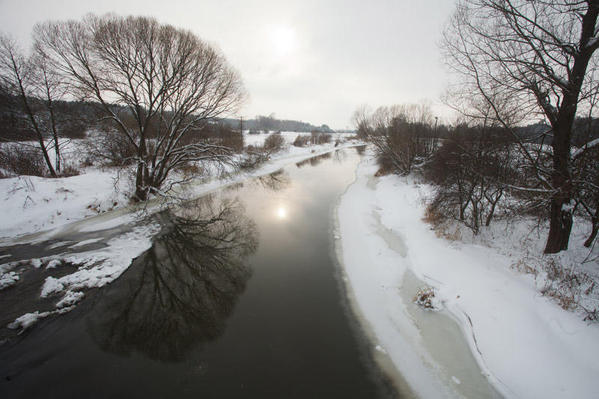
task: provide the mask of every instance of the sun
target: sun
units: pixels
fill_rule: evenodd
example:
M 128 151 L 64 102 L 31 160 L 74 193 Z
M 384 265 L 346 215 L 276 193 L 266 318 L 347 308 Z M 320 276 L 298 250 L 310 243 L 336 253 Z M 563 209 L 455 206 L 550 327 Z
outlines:
M 276 55 L 281 56 L 285 56 L 290 54 L 294 52 L 297 46 L 297 38 L 296 31 L 292 27 L 285 25 L 281 25 L 272 27 L 269 32 L 269 37 L 272 45 L 273 51 Z
M 279 206 L 276 210 L 276 215 L 279 220 L 281 220 L 286 219 L 288 214 L 287 209 L 283 206 Z

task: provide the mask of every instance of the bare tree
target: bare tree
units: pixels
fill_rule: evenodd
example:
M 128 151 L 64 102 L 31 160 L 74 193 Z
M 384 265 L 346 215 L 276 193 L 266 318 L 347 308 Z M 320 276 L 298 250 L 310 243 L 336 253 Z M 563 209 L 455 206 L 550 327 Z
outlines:
M 365 139 L 371 134 L 370 127 L 370 111 L 367 105 L 363 104 L 358 107 L 354 112 L 352 116 L 352 123 L 356 130 L 358 137 Z
M 16 108 L 18 113 L 25 116 L 28 125 L 36 136 L 48 170 L 52 177 L 57 177 L 57 171 L 60 171 L 60 146 L 58 138 L 57 121 L 57 115 L 54 106 L 54 102 L 62 97 L 63 92 L 61 83 L 48 67 L 41 56 L 35 53 L 29 56 L 25 55 L 14 40 L 4 35 L 0 35 L 0 82 L 9 93 L 17 99 L 18 103 Z M 45 140 L 45 136 L 51 136 L 53 140 L 53 146 L 55 154 L 55 167 L 52 163 L 48 152 L 49 148 Z
M 496 215 L 500 202 L 514 179 L 515 171 L 513 166 L 512 143 L 505 129 L 495 126 L 488 126 L 483 123 L 471 126 L 465 124 L 456 126 L 425 167 L 425 176 L 436 185 L 435 195 L 428 209 L 430 215 L 434 214 L 436 220 L 440 221 L 451 218 L 460 221 L 472 230 L 477 235 L 483 225 L 488 227 Z
M 33 72 L 34 84 L 37 97 L 43 105 L 46 116 L 44 121 L 45 127 L 45 132 L 51 133 L 55 158 L 55 169 L 59 174 L 61 171 L 62 167 L 59 137 L 59 131 L 65 121 L 63 116 L 56 106 L 56 102 L 64 98 L 68 89 L 63 83 L 59 75 L 49 66 L 45 57 L 37 51 L 30 57 L 34 67 Z
M 150 194 L 158 192 L 172 170 L 191 161 L 203 160 L 228 161 L 230 152 L 227 147 L 183 139 L 193 130 L 199 128 L 211 119 L 234 111 L 245 95 L 240 77 L 229 65 L 223 55 L 189 31 L 158 23 L 155 19 L 142 17 L 97 16 L 89 15 L 81 21 L 50 22 L 35 26 L 34 33 L 36 47 L 46 58 L 49 64 L 67 80 L 78 96 L 96 102 L 104 114 L 135 149 L 136 155 L 135 193 L 133 199 L 141 201 L 146 200 Z M 131 117 L 135 123 L 126 123 Z
M 599 33 L 597 23 L 599 8 L 599 0 L 459 0 L 455 14 L 446 30 L 443 46 L 450 64 L 463 78 L 461 85 L 473 95 L 478 95 L 492 106 L 496 118 L 505 128 L 513 129 L 509 117 L 514 109 L 531 117 L 545 116 L 551 126 L 552 165 L 549 170 L 537 169 L 538 183 L 551 195 L 550 228 L 545 249 L 545 253 L 554 253 L 567 249 L 572 222 L 574 188 L 571 174 L 572 150 L 572 128 L 578 112 L 585 108 L 585 102 L 598 92 L 596 51 L 599 46 Z M 582 151 L 599 144 L 599 139 L 584 145 Z M 526 155 L 533 163 L 533 157 Z
M 370 114 L 366 106 L 359 107 L 354 113 L 353 120 L 359 136 L 371 142 L 375 147 L 380 165 L 383 170 L 392 171 L 404 174 L 410 173 L 417 160 L 422 160 L 431 155 L 436 146 L 436 139 L 433 124 L 434 119 L 429 105 L 424 103 L 420 104 L 405 104 L 379 107 Z

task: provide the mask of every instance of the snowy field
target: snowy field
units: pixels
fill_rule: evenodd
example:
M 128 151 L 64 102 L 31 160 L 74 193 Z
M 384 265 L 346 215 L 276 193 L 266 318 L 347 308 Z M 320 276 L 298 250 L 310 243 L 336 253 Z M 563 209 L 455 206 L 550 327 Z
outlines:
M 568 398 L 596 398 L 599 391 L 599 324 L 584 321 L 580 313 L 564 310 L 550 297 L 541 295 L 537 280 L 514 266 L 527 256 L 525 247 L 534 252 L 545 237 L 519 242 L 524 236 L 518 230 L 489 233 L 475 242 L 467 237 L 456 241 L 441 238 L 424 222 L 425 200 L 431 188 L 397 176 L 373 177 L 378 167 L 370 156 L 360 163 L 355 181 L 341 198 L 338 209 L 338 247 L 348 287 L 358 314 L 364 319 L 370 333 L 377 343 L 377 351 L 383 362 L 391 362 L 418 396 L 429 398 L 453 397 Z M 434 311 L 415 306 L 413 300 L 419 288 L 432 287 L 435 292 Z

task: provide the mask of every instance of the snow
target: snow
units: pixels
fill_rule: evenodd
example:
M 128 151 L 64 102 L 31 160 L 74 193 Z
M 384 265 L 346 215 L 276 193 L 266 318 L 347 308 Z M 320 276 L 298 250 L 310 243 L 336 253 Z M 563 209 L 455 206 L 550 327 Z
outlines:
M 84 240 L 70 246 L 70 248 L 75 248 L 91 244 L 95 243 L 102 240 L 102 238 L 96 238 L 92 239 Z
M 151 247 L 152 238 L 159 230 L 159 225 L 137 226 L 133 231 L 117 237 L 107 242 L 107 246 L 99 250 L 90 251 L 66 255 L 60 259 L 54 259 L 50 262 L 57 261 L 74 264 L 79 266 L 77 271 L 59 278 L 47 277 L 41 291 L 41 296 L 46 297 L 64 292 L 101 287 L 115 280 L 129 267 L 133 259 Z
M 52 256 L 37 260 L 38 264 L 46 263 L 48 269 L 67 263 L 78 266 L 76 271 L 58 278 L 50 276 L 45 279 L 40 292 L 40 297 L 44 298 L 62 295 L 61 299 L 56 302 L 54 311 L 44 312 L 34 311 L 21 316 L 8 326 L 13 329 L 27 329 L 41 318 L 56 314 L 63 314 L 73 309 L 77 303 L 83 299 L 85 289 L 98 288 L 110 283 L 119 277 L 131 264 L 134 258 L 138 256 L 151 247 L 153 237 L 161 229 L 157 223 L 135 227 L 131 232 L 120 235 L 108 241 L 105 247 L 98 250 Z M 4 274 L 0 280 L 1 281 L 8 274 Z
M 54 293 L 64 290 L 64 285 L 56 278 L 49 276 L 51 277 L 47 277 L 42 288 L 42 290 L 40 294 L 41 297 L 46 297 Z
M 21 316 L 7 326 L 8 328 L 13 329 L 20 329 L 19 334 L 23 333 L 26 330 L 32 326 L 38 321 L 43 318 L 56 314 L 63 314 L 73 309 L 67 306 L 53 311 L 40 312 L 38 311 L 27 313 Z
M 111 212 L 86 219 L 83 225 L 77 228 L 78 231 L 83 232 L 91 232 L 105 230 L 114 228 L 124 224 L 127 224 L 139 219 L 140 215 L 144 215 L 144 212 L 138 213 L 131 209 L 128 213 L 122 214 L 119 212 Z
M 13 270 L 19 265 L 18 262 L 8 262 L 10 263 L 0 264 L 0 290 L 2 290 L 15 285 L 20 279 L 19 273 Z
M 133 230 L 109 240 L 103 248 L 97 250 L 48 256 L 41 259 L 33 259 L 29 261 L 32 266 L 37 268 L 46 263 L 46 269 L 52 269 L 64 264 L 69 264 L 77 266 L 77 271 L 57 278 L 50 276 L 45 279 L 40 291 L 40 298 L 62 296 L 55 304 L 55 310 L 44 312 L 35 311 L 24 314 L 8 325 L 8 328 L 24 330 L 30 327 L 40 319 L 56 314 L 63 314 L 73 309 L 78 302 L 82 300 L 86 289 L 102 287 L 118 278 L 131 264 L 134 258 L 138 256 L 151 247 L 153 236 L 158 233 L 160 226 L 156 224 L 136 226 Z M 15 266 L 8 264 L 0 269 L 0 289 L 16 284 L 20 277 L 14 272 L 6 270 Z M 86 243 L 96 242 L 96 239 L 89 239 Z
M 33 312 L 25 314 L 16 319 L 14 322 L 8 325 L 8 328 L 26 330 L 34 324 L 40 319 L 48 316 L 50 312 L 45 312 L 41 313 L 38 311 Z
M 66 241 L 62 241 L 51 244 L 46 248 L 49 250 L 50 250 L 58 248 L 69 245 L 72 242 Z
M 588 142 L 578 149 L 574 150 L 572 153 L 572 159 L 575 159 L 582 155 L 584 152 L 597 146 L 599 146 L 599 138 L 595 139 Z
M 88 170 L 85 174 L 71 177 L 53 179 L 31 176 L 22 176 L 0 180 L 0 201 L 3 211 L 0 215 L 0 237 L 6 238 L 39 231 L 60 226 L 76 220 L 95 215 L 113 207 L 115 202 L 125 204 L 127 203 L 123 180 L 115 183 L 115 172 L 110 171 Z M 115 184 L 119 190 L 115 192 Z
M 10 272 L 4 273 L 0 275 L 0 290 L 2 290 L 11 286 L 15 285 L 19 279 L 19 275 L 15 272 L 11 271 Z
M 53 259 L 46 265 L 46 269 L 53 269 L 61 265 L 62 263 L 62 261 L 58 259 Z
M 79 292 L 67 291 L 63 298 L 59 301 L 56 303 L 56 307 L 59 308 L 69 307 L 72 306 L 78 302 L 84 297 L 84 293 L 83 292 Z
M 423 397 L 494 397 L 498 393 L 507 397 L 532 398 L 596 397 L 599 387 L 599 326 L 583 322 L 579 314 L 563 310 L 550 298 L 541 295 L 533 279 L 513 269 L 514 257 L 487 246 L 449 241 L 439 237 L 423 220 L 426 196 L 431 188 L 397 176 L 373 177 L 378 167 L 370 156 L 359 165 L 356 180 L 341 198 L 337 212 L 341 240 L 337 241 L 341 260 L 356 310 L 414 392 Z M 410 302 L 414 297 L 405 292 L 430 285 L 443 305 L 442 311 L 415 313 Z M 445 333 L 452 323 L 458 323 L 460 335 L 452 340 Z M 482 373 L 495 389 L 490 391 L 479 379 Z M 456 350 L 462 339 L 467 343 L 466 351 Z M 468 366 L 468 356 L 474 357 L 475 365 Z M 473 392 L 474 385 L 482 391 Z
M 8 263 L 0 264 L 0 273 L 5 273 L 10 271 L 14 269 L 18 264 L 18 262 L 10 262 Z

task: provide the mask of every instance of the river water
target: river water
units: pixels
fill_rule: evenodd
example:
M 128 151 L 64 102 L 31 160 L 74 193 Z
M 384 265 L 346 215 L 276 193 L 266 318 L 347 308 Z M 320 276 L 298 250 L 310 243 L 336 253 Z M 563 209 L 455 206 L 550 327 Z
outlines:
M 361 157 L 357 148 L 338 151 L 289 166 L 274 174 L 250 180 L 163 212 L 152 218 L 162 226 L 151 248 L 138 257 L 119 279 L 104 287 L 86 292 L 85 298 L 72 312 L 44 319 L 22 335 L 12 337 L 4 328 L 5 342 L 0 347 L 0 397 L 97 397 L 316 398 L 369 398 L 397 396 L 392 386 L 373 361 L 371 349 L 349 309 L 334 254 L 333 211 L 338 197 L 353 180 L 355 168 Z M 36 299 L 43 273 L 39 270 L 14 287 L 0 292 L 1 321 L 13 320 L 25 306 Z M 21 259 L 44 256 L 43 248 L 53 247 L 53 253 L 61 251 L 60 245 L 36 244 L 1 249 Z M 69 241 L 97 239 L 92 245 L 101 246 L 103 236 L 120 234 L 131 227 L 121 226 L 112 230 L 69 237 Z

